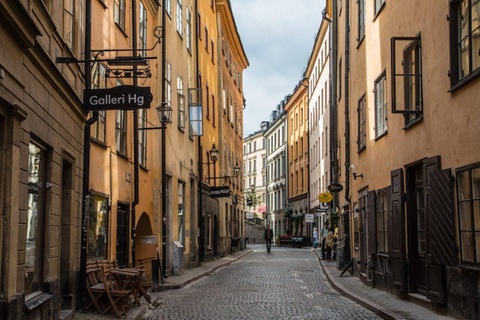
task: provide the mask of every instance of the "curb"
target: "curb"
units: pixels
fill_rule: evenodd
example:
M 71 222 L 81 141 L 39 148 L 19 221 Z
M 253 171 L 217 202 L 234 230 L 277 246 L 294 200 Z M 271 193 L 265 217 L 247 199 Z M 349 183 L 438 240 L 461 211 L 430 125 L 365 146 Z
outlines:
M 318 259 L 318 262 L 323 269 L 324 273 L 332 287 L 344 296 L 351 300 L 372 311 L 384 319 L 391 320 L 403 319 L 405 318 L 392 312 L 377 304 L 355 294 L 350 292 L 342 285 L 338 282 L 327 268 L 323 266 L 318 255 L 317 251 L 313 250 Z
M 246 249 L 244 253 L 243 254 L 236 257 L 228 260 L 223 263 L 216 266 L 211 269 L 206 270 L 205 272 L 185 281 L 186 282 L 174 284 L 167 284 L 159 285 L 157 288 L 157 292 L 161 292 L 170 290 L 179 289 L 200 279 L 211 274 L 219 269 L 229 265 L 250 254 L 253 252 L 253 249 Z

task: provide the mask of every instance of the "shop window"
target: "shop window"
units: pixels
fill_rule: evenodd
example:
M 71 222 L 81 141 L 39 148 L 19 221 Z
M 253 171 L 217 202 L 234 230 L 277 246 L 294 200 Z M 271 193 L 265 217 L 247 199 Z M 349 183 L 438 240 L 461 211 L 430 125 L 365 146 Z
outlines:
M 185 183 L 180 181 L 178 183 L 178 241 L 185 245 Z
M 479 52 L 480 48 L 480 1 L 476 0 L 452 0 L 450 3 L 450 12 L 449 16 L 450 26 L 450 44 L 451 66 L 451 84 L 453 88 L 466 82 L 476 76 L 480 75 L 480 56 Z
M 480 263 L 480 163 L 475 164 L 464 168 L 457 169 L 457 197 L 459 229 L 461 260 L 463 262 L 476 263 Z
M 359 211 L 358 204 L 355 204 L 354 206 L 353 219 L 354 239 L 354 244 L 353 242 L 354 248 L 355 250 L 359 250 L 360 236 L 360 230 L 359 215 Z
M 91 204 L 88 217 L 87 244 L 88 242 L 88 259 L 107 259 L 108 223 L 108 197 L 93 195 L 91 198 Z
M 43 290 L 43 280 L 45 259 L 44 254 L 45 250 L 44 246 L 45 240 L 45 228 L 46 210 L 45 205 L 46 183 L 46 150 L 35 142 L 30 142 L 29 146 L 28 177 L 28 213 L 26 231 L 25 268 L 25 295 L 39 290 Z

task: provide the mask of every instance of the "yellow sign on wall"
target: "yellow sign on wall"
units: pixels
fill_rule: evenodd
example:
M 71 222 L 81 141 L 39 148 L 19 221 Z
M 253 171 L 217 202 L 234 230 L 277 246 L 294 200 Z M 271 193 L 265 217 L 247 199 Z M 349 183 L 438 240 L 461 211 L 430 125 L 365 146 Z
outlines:
M 321 201 L 323 203 L 328 203 L 332 201 L 333 199 L 333 195 L 330 193 L 321 193 L 318 197 L 319 201 Z

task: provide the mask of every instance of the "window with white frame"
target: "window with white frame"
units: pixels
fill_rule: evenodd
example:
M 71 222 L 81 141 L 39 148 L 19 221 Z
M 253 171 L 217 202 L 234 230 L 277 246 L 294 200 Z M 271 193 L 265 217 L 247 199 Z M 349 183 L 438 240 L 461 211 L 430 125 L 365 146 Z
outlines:
M 171 16 L 171 0 L 165 0 L 165 9 L 168 15 Z
M 123 30 L 125 30 L 125 0 L 114 0 L 114 22 Z
M 375 0 L 375 6 L 374 11 L 376 16 L 380 10 L 385 4 L 386 0 Z
M 376 79 L 374 88 L 375 87 L 374 91 L 375 95 L 375 133 L 376 139 L 387 132 L 387 118 L 388 112 L 387 112 L 386 89 L 386 73 L 385 71 Z
M 139 49 L 144 51 L 139 51 L 139 55 L 143 56 L 144 57 L 146 56 L 146 52 L 147 46 L 147 12 L 145 7 L 142 1 L 140 1 L 139 18 L 139 39 L 140 37 L 139 45 Z
M 177 76 L 177 95 L 178 115 L 178 127 L 184 130 L 186 121 L 185 116 L 185 105 L 184 86 L 183 79 L 179 76 Z
M 176 14 L 177 20 L 177 31 L 182 37 L 183 35 L 183 7 L 182 0 L 177 0 L 177 10 Z
M 366 148 L 366 94 L 364 94 L 360 99 L 358 103 L 358 107 L 357 111 L 358 117 L 358 138 L 357 142 L 358 146 L 358 152 L 359 152 Z
M 191 16 L 191 12 L 188 6 L 186 9 L 186 38 L 187 48 L 190 52 L 192 49 L 192 42 L 191 29 L 192 25 Z
M 147 131 L 145 130 L 139 130 L 138 136 L 139 140 L 139 163 L 144 167 L 146 167 L 146 159 L 147 151 L 146 153 L 147 145 Z M 138 118 L 139 122 L 138 127 L 140 129 L 146 128 L 147 122 L 147 110 L 145 109 L 139 109 L 138 112 Z
M 361 42 L 365 35 L 365 0 L 358 0 L 358 42 Z
M 122 110 L 116 110 L 116 144 L 116 148 L 117 152 L 123 155 L 126 155 L 126 139 L 127 131 L 126 127 L 127 123 L 127 115 L 126 111 Z
M 165 94 L 166 102 L 168 107 L 171 107 L 172 84 L 172 70 L 170 62 L 166 61 L 165 80 Z

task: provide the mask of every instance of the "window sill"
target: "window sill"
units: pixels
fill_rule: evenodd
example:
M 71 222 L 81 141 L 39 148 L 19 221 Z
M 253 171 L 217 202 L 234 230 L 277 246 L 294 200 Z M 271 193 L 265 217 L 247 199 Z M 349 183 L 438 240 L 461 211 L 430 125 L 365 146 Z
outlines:
M 183 128 L 179 126 L 177 126 L 178 130 L 182 132 L 183 134 L 184 132 L 184 126 Z
M 357 153 L 358 154 L 359 154 L 363 151 L 366 150 L 366 146 L 362 146 L 361 149 L 360 147 Z M 323 160 L 323 157 L 322 158 Z
M 421 115 L 416 119 L 411 121 L 407 124 L 406 123 L 405 127 L 402 129 L 406 131 L 410 128 L 423 121 L 423 114 Z
M 104 9 L 108 9 L 108 7 L 106 3 L 105 4 L 104 0 L 99 0 L 99 1 L 104 8 Z
M 447 92 L 452 93 L 475 79 L 480 76 L 480 68 L 473 71 L 472 74 L 469 75 L 460 80 L 454 85 L 451 88 L 451 89 Z
M 183 41 L 183 34 L 179 32 L 181 31 L 177 30 L 177 33 L 181 40 Z
M 458 266 L 458 268 L 465 270 L 471 271 L 480 272 L 480 265 L 476 264 L 477 265 L 471 264 L 460 263 Z
M 28 311 L 31 311 L 49 301 L 53 296 L 53 295 L 46 293 L 40 293 L 40 291 L 37 295 L 37 293 L 33 293 L 30 298 L 26 298 L 25 306 Z
M 117 156 L 118 156 L 125 159 L 125 160 L 129 160 L 128 156 L 125 154 L 124 154 L 117 150 Z
M 388 134 L 388 130 L 386 130 L 386 131 L 375 137 L 375 141 L 378 141 L 379 140 Z
M 98 138 L 90 137 L 90 141 L 97 145 L 98 145 L 106 149 L 109 147 L 109 146 L 105 144 L 105 143 L 100 140 L 96 139 Z
M 365 38 L 365 35 L 364 34 L 361 38 L 361 39 L 358 40 L 357 43 L 356 49 L 360 49 L 359 48 L 363 42 Z
M 128 36 L 125 30 L 116 22 L 114 23 L 118 28 L 122 33 L 123 33 L 126 38 L 128 38 Z
M 383 10 L 386 5 L 386 2 L 384 2 L 377 12 L 376 12 L 372 21 L 375 21 L 379 15 Z

